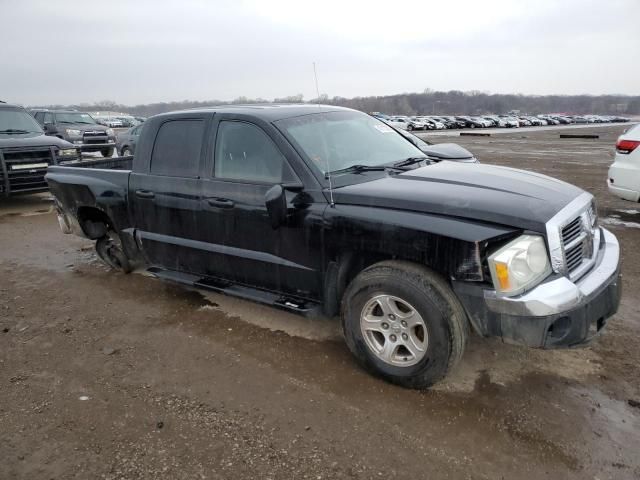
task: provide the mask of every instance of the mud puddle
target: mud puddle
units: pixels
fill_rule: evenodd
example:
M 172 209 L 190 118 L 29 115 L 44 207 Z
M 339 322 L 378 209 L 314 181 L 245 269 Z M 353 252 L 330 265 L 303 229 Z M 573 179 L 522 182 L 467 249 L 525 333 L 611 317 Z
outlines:
M 605 216 L 599 220 L 601 224 L 609 226 L 631 228 L 636 229 L 640 228 L 640 211 L 635 209 L 609 209 Z

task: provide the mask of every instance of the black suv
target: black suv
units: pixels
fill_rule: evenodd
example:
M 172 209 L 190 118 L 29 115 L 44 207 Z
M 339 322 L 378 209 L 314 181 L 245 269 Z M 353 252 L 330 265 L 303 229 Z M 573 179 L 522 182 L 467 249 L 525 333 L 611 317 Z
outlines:
M 22 107 L 0 102 L 0 197 L 6 197 L 18 193 L 33 193 L 47 190 L 47 185 L 44 178 L 48 166 L 65 161 L 78 160 L 80 154 L 74 146 L 64 140 L 54 137 L 48 137 L 34 119 Z
M 43 127 L 46 134 L 66 140 L 78 147 L 83 152 L 99 151 L 105 157 L 110 157 L 114 154 L 115 140 L 115 133 L 112 129 L 100 124 L 88 113 L 71 110 L 57 110 L 35 109 L 30 112 Z

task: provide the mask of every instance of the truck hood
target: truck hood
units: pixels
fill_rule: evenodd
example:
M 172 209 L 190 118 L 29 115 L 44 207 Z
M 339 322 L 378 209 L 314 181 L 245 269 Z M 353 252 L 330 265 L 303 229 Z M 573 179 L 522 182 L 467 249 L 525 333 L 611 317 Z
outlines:
M 388 175 L 371 181 L 335 188 L 333 194 L 335 203 L 363 205 L 384 208 L 415 211 L 483 221 L 544 233 L 546 222 L 583 191 L 577 187 L 547 176 L 517 169 L 481 164 L 463 164 L 450 161 L 445 161 L 395 175 Z
M 31 147 L 54 146 L 60 148 L 76 148 L 70 143 L 57 137 L 43 135 L 45 133 L 30 133 L 28 134 L 0 134 L 0 148 L 18 148 Z
M 454 160 L 469 159 L 473 157 L 471 152 L 457 144 L 453 143 L 443 143 L 441 144 L 435 144 L 423 147 L 421 150 L 430 157 L 437 158 L 443 160 Z

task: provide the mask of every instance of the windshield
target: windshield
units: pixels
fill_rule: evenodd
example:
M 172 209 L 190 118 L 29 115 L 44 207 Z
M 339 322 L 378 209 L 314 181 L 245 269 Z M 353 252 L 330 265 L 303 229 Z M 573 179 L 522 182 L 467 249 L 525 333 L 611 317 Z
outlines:
M 332 171 L 344 169 L 354 165 L 375 166 L 393 163 L 404 160 L 410 157 L 425 156 L 422 152 L 404 139 L 393 129 L 384 123 L 364 113 L 347 111 L 306 115 L 282 120 L 275 122 L 287 137 L 294 142 L 323 174 Z
M 20 109 L 6 108 L 0 108 L 0 132 L 15 130 L 30 133 L 43 133 L 42 129 L 32 116 L 25 111 Z
M 76 112 L 65 112 L 63 113 L 56 113 L 57 122 L 62 123 L 77 123 L 84 124 L 82 123 L 91 124 L 95 124 L 96 122 L 91 115 L 86 113 Z

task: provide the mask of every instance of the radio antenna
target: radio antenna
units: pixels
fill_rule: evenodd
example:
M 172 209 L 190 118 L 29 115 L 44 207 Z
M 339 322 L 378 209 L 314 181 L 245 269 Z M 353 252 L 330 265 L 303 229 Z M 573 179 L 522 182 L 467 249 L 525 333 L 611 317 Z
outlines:
M 326 167 L 326 171 L 325 176 L 328 181 L 329 187 L 330 207 L 334 208 L 335 204 L 333 196 L 333 192 L 331 175 L 329 162 L 328 155 L 325 159 Z M 316 103 L 320 110 L 320 98 L 318 80 L 316 66 L 317 63 L 313 62 L 313 66 L 315 82 L 317 96 Z

